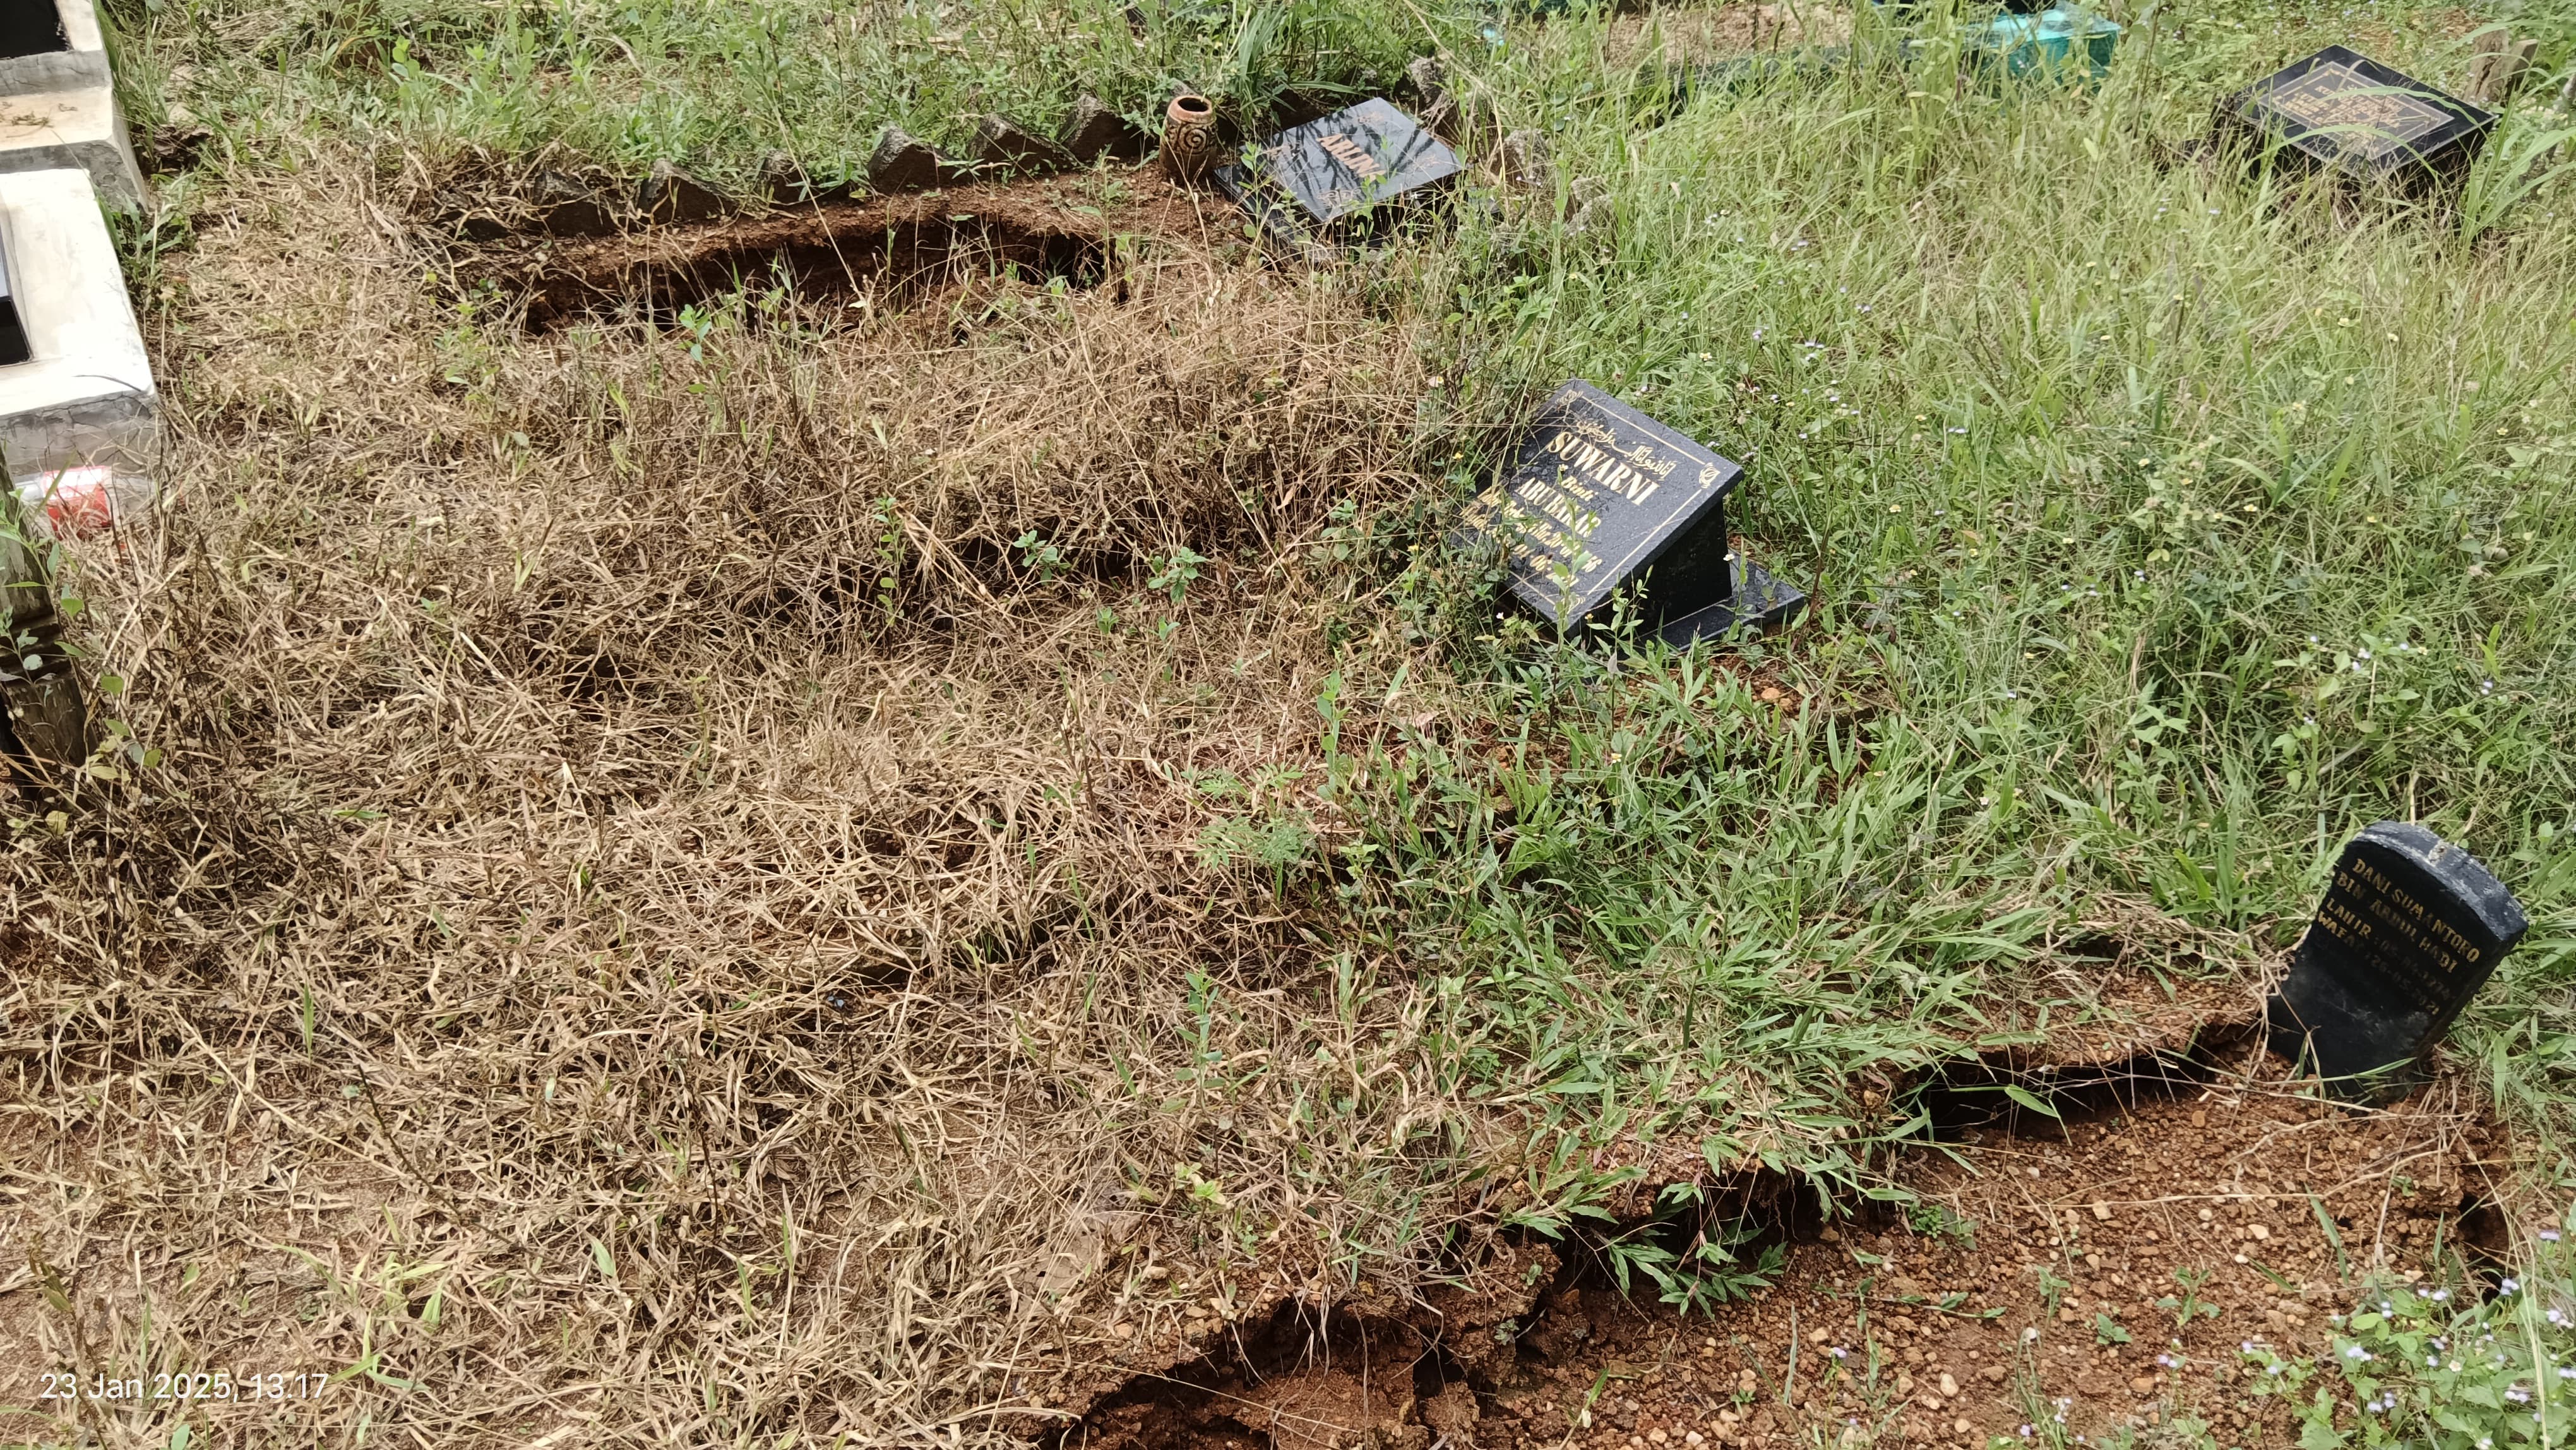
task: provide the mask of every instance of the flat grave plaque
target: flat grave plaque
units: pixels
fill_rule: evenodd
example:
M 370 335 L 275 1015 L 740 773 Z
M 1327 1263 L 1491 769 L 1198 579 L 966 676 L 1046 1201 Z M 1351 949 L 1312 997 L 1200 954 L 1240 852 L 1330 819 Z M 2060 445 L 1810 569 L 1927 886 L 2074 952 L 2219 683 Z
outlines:
M 2405 1092 L 2421 1079 L 2420 1061 L 2527 928 L 2526 916 L 2508 889 L 2468 853 L 2419 824 L 2384 822 L 2366 828 L 2346 846 L 2316 917 L 2268 1011 L 2274 1048 L 2293 1060 L 2305 1053 L 2339 1094 L 2374 1097 Z
M 1410 205 L 1464 170 L 1454 151 L 1428 129 L 1381 97 L 1272 136 L 1250 159 L 1221 166 L 1212 173 L 1220 188 L 1272 231 L 1298 238 L 1366 221 L 1388 205 Z
M 1512 594 L 1563 631 L 1605 610 L 1620 587 L 1635 584 L 1638 616 L 1653 634 L 1680 649 L 1741 626 L 1758 631 L 1783 626 L 1804 607 L 1804 595 L 1740 556 L 1731 545 L 1723 502 L 1742 477 L 1743 469 L 1580 379 L 1563 384 L 1544 401 L 1512 464 L 1467 507 L 1449 543 L 1466 550 L 1497 540 L 1504 550 Z
M 2268 155 L 2304 170 L 2333 170 L 2449 190 L 2461 182 L 2496 124 L 2498 117 L 2341 46 L 2330 46 L 2219 102 L 2213 128 L 2219 139 L 2256 158 Z

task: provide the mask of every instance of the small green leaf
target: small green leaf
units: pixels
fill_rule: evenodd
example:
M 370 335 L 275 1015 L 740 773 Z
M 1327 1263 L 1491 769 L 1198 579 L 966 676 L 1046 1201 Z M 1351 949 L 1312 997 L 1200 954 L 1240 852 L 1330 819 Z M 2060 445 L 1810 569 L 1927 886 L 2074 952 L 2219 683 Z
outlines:
M 2108 1314 L 2097 1314 L 2094 1327 L 2098 1344 L 2106 1345 L 2131 1343 L 2132 1335 L 2114 1321 Z
M 2007 1084 L 2004 1088 L 2006 1095 L 2019 1106 L 2052 1119 L 2060 1118 L 2060 1113 L 2034 1094 L 2020 1086 Z

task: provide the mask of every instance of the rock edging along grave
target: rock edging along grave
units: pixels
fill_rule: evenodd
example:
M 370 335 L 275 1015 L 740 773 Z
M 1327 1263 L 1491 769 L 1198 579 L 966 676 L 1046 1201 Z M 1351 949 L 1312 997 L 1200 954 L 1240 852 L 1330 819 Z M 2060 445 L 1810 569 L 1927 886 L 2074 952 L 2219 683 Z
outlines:
M 2368 827 L 2345 846 L 2317 915 L 2268 1009 L 2274 1048 L 2287 1058 L 2308 1060 L 2343 1095 L 2374 1097 L 2401 1095 L 2421 1080 L 2421 1059 L 2455 1021 L 2461 1010 L 2527 930 L 2527 918 L 2510 891 L 2475 858 L 2418 823 L 2384 822 Z
M 1633 585 L 1633 608 L 1647 630 L 1677 649 L 1742 628 L 1759 632 L 1781 628 L 1803 611 L 1806 596 L 1745 559 L 1731 545 L 1723 503 L 1743 477 L 1742 468 L 1579 379 L 1556 388 L 1540 407 L 1512 465 L 1469 504 L 1449 542 L 1466 550 L 1501 546 L 1513 595 L 1564 631 L 1604 614 L 1621 588 Z

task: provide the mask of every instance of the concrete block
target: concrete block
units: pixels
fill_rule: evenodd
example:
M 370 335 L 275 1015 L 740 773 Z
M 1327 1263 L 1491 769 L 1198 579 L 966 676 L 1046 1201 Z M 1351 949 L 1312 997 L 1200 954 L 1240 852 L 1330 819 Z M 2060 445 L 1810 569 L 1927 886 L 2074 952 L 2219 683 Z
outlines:
M 146 351 L 127 294 L 120 263 L 88 173 L 74 168 L 0 174 L 0 245 L 4 245 L 33 360 L 0 368 L 0 441 L 11 475 L 19 480 L 44 470 L 98 464 L 149 476 L 157 471 L 161 442 L 158 399 Z
M 146 194 L 122 112 L 111 85 L 0 96 L 0 174 L 79 167 L 88 173 L 100 199 L 121 210 L 140 209 Z
M 0 26 L 0 96 L 109 86 L 113 82 L 103 34 L 92 0 L 10 0 L 12 13 Z

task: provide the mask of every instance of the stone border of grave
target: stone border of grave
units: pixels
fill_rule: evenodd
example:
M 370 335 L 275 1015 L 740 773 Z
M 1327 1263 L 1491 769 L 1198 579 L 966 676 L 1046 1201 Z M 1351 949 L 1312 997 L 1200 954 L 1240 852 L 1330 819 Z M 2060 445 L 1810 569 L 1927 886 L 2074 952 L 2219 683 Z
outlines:
M 870 195 L 894 196 L 982 182 L 1042 177 L 1105 162 L 1138 163 L 1154 150 L 1154 138 L 1093 95 L 1078 98 L 1054 136 L 1042 134 L 998 113 L 986 113 L 977 124 L 974 161 L 951 158 L 897 126 L 884 126 L 860 175 L 833 182 L 813 177 L 790 151 L 774 148 L 761 158 L 752 210 L 855 203 Z M 542 152 L 537 167 L 515 181 L 494 182 L 467 175 L 441 184 L 411 205 L 414 216 L 475 243 L 495 243 L 526 234 L 578 239 L 611 237 L 635 228 L 706 225 L 744 212 L 744 200 L 712 188 L 670 159 L 660 160 L 632 184 L 597 167 L 563 159 L 548 165 Z M 501 170 L 506 162 L 493 157 L 482 167 L 486 174 Z
M 148 477 L 160 459 L 159 399 L 116 251 L 88 172 L 75 168 L 0 173 L 0 248 L 4 248 L 32 360 L 0 368 L 0 447 L 21 479 L 39 472 L 97 464 Z
M 56 7 L 67 49 L 0 60 L 0 148 L 0 173 L 79 167 L 89 173 L 100 199 L 123 210 L 141 208 L 148 194 L 114 87 L 105 33 L 92 0 L 50 0 Z
M 990 112 L 977 119 L 974 160 L 954 159 L 896 126 L 886 126 L 880 133 L 864 170 L 870 190 L 895 195 L 984 180 L 1041 176 L 1088 167 L 1103 159 L 1132 163 L 1140 161 L 1153 149 L 1153 138 L 1095 96 L 1086 93 L 1077 99 L 1053 135 L 1043 134 L 1010 117 Z
M 112 75 L 103 32 L 92 0 L 51 0 L 65 45 L 62 49 L 0 59 L 0 96 L 111 85 Z M 45 0 L 16 0 L 27 5 Z

